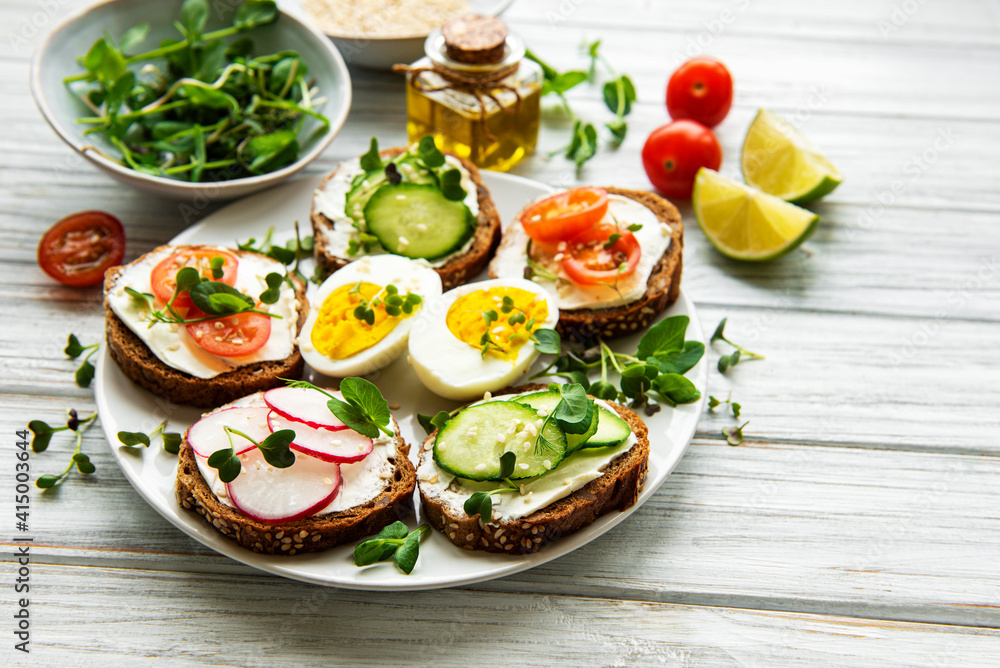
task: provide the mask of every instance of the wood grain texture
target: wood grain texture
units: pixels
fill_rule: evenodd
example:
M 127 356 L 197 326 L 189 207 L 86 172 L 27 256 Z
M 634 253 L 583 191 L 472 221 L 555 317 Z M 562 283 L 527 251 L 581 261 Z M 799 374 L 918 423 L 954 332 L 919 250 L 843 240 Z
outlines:
M 45 566 L 36 568 L 38 607 L 31 664 L 56 662 L 78 666 L 120 665 L 123 656 L 144 657 L 144 664 L 239 666 L 307 665 L 352 666 L 425 665 L 464 667 L 474 663 L 486 646 L 494 653 L 500 640 L 505 663 L 625 666 L 858 666 L 871 665 L 942 666 L 988 666 L 1000 640 L 998 631 L 711 607 L 620 601 L 610 607 L 605 600 L 579 596 L 498 594 L 455 590 L 411 593 L 396 597 L 391 605 L 380 605 L 367 593 L 324 589 L 264 576 L 255 577 L 252 588 L 229 576 L 99 568 Z M 93 591 L 98 590 L 110 604 L 99 605 Z
M 126 655 L 178 665 L 466 665 L 494 658 L 498 638 L 509 658 L 522 663 L 679 666 L 864 665 L 992 666 L 1000 660 L 1000 518 L 998 507 L 1000 400 L 1000 256 L 1000 36 L 1000 8 L 974 0 L 943 3 L 853 0 L 825 3 L 766 0 L 659 1 L 547 0 L 514 3 L 506 18 L 537 52 L 562 69 L 586 66 L 577 49 L 582 40 L 600 38 L 608 59 L 635 81 L 639 94 L 623 145 L 602 150 L 578 175 L 562 157 L 544 158 L 565 142 L 569 121 L 548 103 L 538 152 L 514 172 L 561 188 L 585 182 L 648 188 L 637 154 L 649 132 L 668 121 L 662 99 L 668 72 L 687 55 L 706 52 L 728 62 L 736 81 L 735 107 L 718 130 L 728 175 L 737 177 L 742 136 L 759 106 L 791 118 L 847 175 L 842 187 L 813 207 L 824 219 L 805 249 L 769 265 L 738 264 L 716 254 L 698 229 L 688 204 L 679 202 L 686 224 L 684 285 L 709 331 L 726 315 L 732 339 L 768 357 L 710 377 L 709 393 L 742 403 L 748 443 L 736 449 L 723 444 L 720 429 L 735 422 L 722 408 L 703 417 L 693 446 L 661 490 L 627 522 L 582 549 L 534 570 L 470 588 L 417 594 L 364 594 L 317 588 L 263 575 L 193 543 L 150 509 L 119 473 L 97 428 L 83 440 L 99 472 L 33 498 L 35 653 L 28 662 L 4 646 L 8 665 L 118 665 Z M 170 202 L 127 190 L 69 152 L 39 117 L 26 86 L 29 54 L 55 22 L 88 0 L 13 0 L 0 4 L 0 87 L 6 92 L 0 106 L 0 307 L 9 315 L 0 331 L 0 430 L 9 434 L 33 417 L 57 423 L 67 407 L 92 411 L 92 391 L 76 388 L 62 350 L 69 331 L 88 343 L 102 336 L 99 290 L 70 290 L 52 283 L 35 265 L 35 248 L 42 230 L 67 212 L 98 207 L 122 217 L 128 232 L 128 259 L 154 248 L 221 205 L 214 201 Z M 372 134 L 388 146 L 405 142 L 403 87 L 398 75 L 355 71 L 353 108 L 346 128 L 306 173 L 315 177 L 365 150 Z M 609 117 L 595 90 L 582 86 L 569 94 L 577 113 L 599 124 Z M 58 438 L 47 452 L 32 458 L 33 474 L 61 471 L 70 449 Z M 0 488 L 11 489 L 13 469 L 0 466 Z M 3 533 L 4 561 L 10 561 L 9 535 Z

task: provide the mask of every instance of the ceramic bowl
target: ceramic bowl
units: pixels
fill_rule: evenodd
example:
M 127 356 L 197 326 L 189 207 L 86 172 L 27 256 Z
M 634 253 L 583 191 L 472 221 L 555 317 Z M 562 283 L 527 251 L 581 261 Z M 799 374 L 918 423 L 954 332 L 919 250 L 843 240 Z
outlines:
M 93 114 L 64 83 L 63 79 L 83 72 L 76 59 L 87 53 L 93 43 L 105 33 L 118 37 L 130 27 L 146 22 L 151 24 L 150 31 L 140 48 L 151 49 L 164 38 L 176 39 L 178 34 L 172 23 L 179 14 L 183 0 L 158 0 L 155 5 L 147 0 L 108 0 L 72 15 L 55 28 L 38 48 L 33 58 L 30 79 L 32 93 L 38 107 L 54 131 L 75 151 L 119 181 L 146 192 L 179 200 L 226 200 L 244 196 L 276 184 L 299 172 L 326 148 L 343 126 L 351 104 L 351 82 L 344 60 L 330 41 L 323 34 L 292 14 L 283 11 L 274 23 L 254 29 L 248 35 L 253 39 L 256 53 L 270 53 L 285 49 L 296 49 L 310 68 L 310 74 L 326 102 L 321 111 L 331 123 L 326 132 L 318 136 L 314 130 L 322 125 L 310 118 L 299 135 L 307 139 L 296 162 L 274 172 L 226 181 L 195 183 L 139 173 L 104 155 L 117 157 L 119 153 L 100 134 L 84 135 L 87 126 L 76 123 L 76 118 Z M 207 31 L 230 25 L 239 0 L 219 0 L 211 3 Z
M 430 31 L 401 37 L 390 37 L 382 38 L 366 35 L 352 35 L 326 31 L 328 36 L 332 39 L 349 65 L 378 70 L 390 70 L 394 64 L 409 64 L 424 56 L 424 43 Z M 514 0 L 470 0 L 470 12 L 493 16 L 500 15 Z

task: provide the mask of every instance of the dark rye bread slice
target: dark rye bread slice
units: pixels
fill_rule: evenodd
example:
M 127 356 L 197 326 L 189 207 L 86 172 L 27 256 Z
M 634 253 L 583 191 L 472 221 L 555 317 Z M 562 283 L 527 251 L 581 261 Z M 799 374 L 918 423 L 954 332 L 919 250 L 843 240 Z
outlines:
M 632 448 L 613 459 L 607 466 L 604 474 L 571 494 L 527 516 L 509 521 L 492 521 L 483 525 L 479 515 L 469 516 L 460 508 L 453 508 L 437 499 L 427 496 L 418 482 L 422 504 L 430 524 L 445 534 L 452 543 L 465 549 L 512 554 L 526 554 L 536 552 L 552 541 L 580 530 L 608 512 L 625 510 L 635 504 L 643 487 L 647 473 L 649 449 L 648 429 L 639 416 L 626 407 L 608 402 L 622 418 L 627 421 L 638 440 Z M 544 384 L 529 384 L 502 390 L 494 396 L 547 389 Z M 437 431 L 427 437 L 420 453 L 420 458 L 433 456 L 431 448 Z
M 468 282 L 481 271 L 492 256 L 501 239 L 501 220 L 498 212 L 476 166 L 468 160 L 446 153 L 458 159 L 476 184 L 479 208 L 478 222 L 470 248 L 466 252 L 452 258 L 442 266 L 434 268 L 441 278 L 444 291 Z M 332 252 L 327 242 L 325 232 L 333 229 L 333 221 L 316 210 L 314 197 L 310 214 L 314 235 L 314 254 L 318 265 L 328 274 L 344 266 L 356 258 L 338 256 Z M 383 158 L 390 159 L 405 151 L 404 146 L 379 151 Z M 335 174 L 331 173 L 320 183 L 321 190 Z
M 557 330 L 563 337 L 578 341 L 585 341 L 599 336 L 608 339 L 627 335 L 649 326 L 665 309 L 676 301 L 679 296 L 683 261 L 683 224 L 678 209 L 665 198 L 651 192 L 605 187 L 608 193 L 624 196 L 641 203 L 654 212 L 660 222 L 669 224 L 672 230 L 670 245 L 655 265 L 648 280 L 645 293 L 637 300 L 620 306 L 592 309 L 561 309 Z
M 164 364 L 126 324 L 114 313 L 105 298 L 105 329 L 109 353 L 125 375 L 144 388 L 175 403 L 204 407 L 216 407 L 252 393 L 278 387 L 284 384 L 281 378 L 299 378 L 303 372 L 304 361 L 296 344 L 290 357 L 280 360 L 254 363 L 238 367 L 209 379 L 198 378 Z M 296 284 L 296 296 L 299 304 L 296 334 L 301 330 L 309 311 L 305 284 L 293 278 Z M 111 267 L 105 274 L 104 291 L 105 296 L 114 288 L 117 278 L 126 267 Z M 238 256 L 251 255 L 256 253 L 229 249 Z M 160 246 L 149 253 L 155 253 L 166 247 Z M 197 248 L 200 246 L 177 246 L 176 248 Z M 143 255 L 135 260 L 132 265 L 147 256 Z
M 198 513 L 220 533 L 253 552 L 291 556 L 300 553 L 321 551 L 363 538 L 412 513 L 412 496 L 415 485 L 415 470 L 408 457 L 409 447 L 399 433 L 398 425 L 393 420 L 393 428 L 396 434 L 394 454 L 388 458 L 394 466 L 394 474 L 379 495 L 364 504 L 333 513 L 290 522 L 268 523 L 248 517 L 236 509 L 220 502 L 202 476 L 197 464 L 196 457 L 187 439 L 187 431 L 180 450 L 176 489 L 178 501 L 182 508 Z

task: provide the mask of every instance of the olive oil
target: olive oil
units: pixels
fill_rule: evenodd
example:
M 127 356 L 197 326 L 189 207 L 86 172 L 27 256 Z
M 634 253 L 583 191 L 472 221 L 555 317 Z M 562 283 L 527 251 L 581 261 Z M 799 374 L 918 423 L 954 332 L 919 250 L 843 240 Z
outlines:
M 427 134 L 433 136 L 439 149 L 451 152 L 485 169 L 506 171 L 535 149 L 540 125 L 540 100 L 543 77 L 540 66 L 524 57 L 525 49 L 523 41 L 515 35 L 507 34 L 505 25 L 499 19 L 483 17 L 466 17 L 457 24 L 448 24 L 431 34 L 425 43 L 426 57 L 400 69 L 407 71 L 407 129 L 409 140 L 414 143 Z
M 518 87 L 520 104 L 510 91 L 498 90 L 493 93 L 506 107 L 507 112 L 490 99 L 485 99 L 485 127 L 494 138 L 487 137 L 483 130 L 480 108 L 475 97 L 467 93 L 449 90 L 426 93 L 411 86 L 407 87 L 407 100 L 408 114 L 407 129 L 410 142 L 415 142 L 425 135 L 432 135 L 438 148 L 468 159 L 481 168 L 505 172 L 535 149 L 540 124 L 540 84 L 533 85 L 529 83 Z

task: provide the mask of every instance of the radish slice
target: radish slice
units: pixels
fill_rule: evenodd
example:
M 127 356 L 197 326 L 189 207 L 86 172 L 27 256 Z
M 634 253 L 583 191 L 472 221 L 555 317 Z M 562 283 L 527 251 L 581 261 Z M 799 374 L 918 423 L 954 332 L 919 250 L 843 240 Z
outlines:
M 335 431 L 313 428 L 302 423 L 289 420 L 272 411 L 267 418 L 268 427 L 272 432 L 287 429 L 295 430 L 295 438 L 290 448 L 328 462 L 350 463 L 362 460 L 373 451 L 374 445 L 373 440 L 350 429 Z
M 266 391 L 263 396 L 265 402 L 274 412 L 288 420 L 305 424 L 313 428 L 331 430 L 342 430 L 348 428 L 341 421 L 332 414 L 327 405 L 329 398 L 322 393 L 315 390 L 304 388 L 282 387 Z
M 330 504 L 339 490 L 341 478 L 339 465 L 300 454 L 292 466 L 283 469 L 273 468 L 264 459 L 259 449 L 255 448 L 240 456 L 242 470 L 236 479 L 226 485 L 229 497 L 240 512 L 256 520 L 268 522 L 289 522 L 312 516 Z
M 214 412 L 207 415 L 190 427 L 187 433 L 187 439 L 196 455 L 207 458 L 215 452 L 232 446 L 236 454 L 244 453 L 256 447 L 254 444 L 239 436 L 233 435 L 232 444 L 223 427 L 228 427 L 243 432 L 259 443 L 271 433 L 267 423 L 268 407 L 233 407 Z

